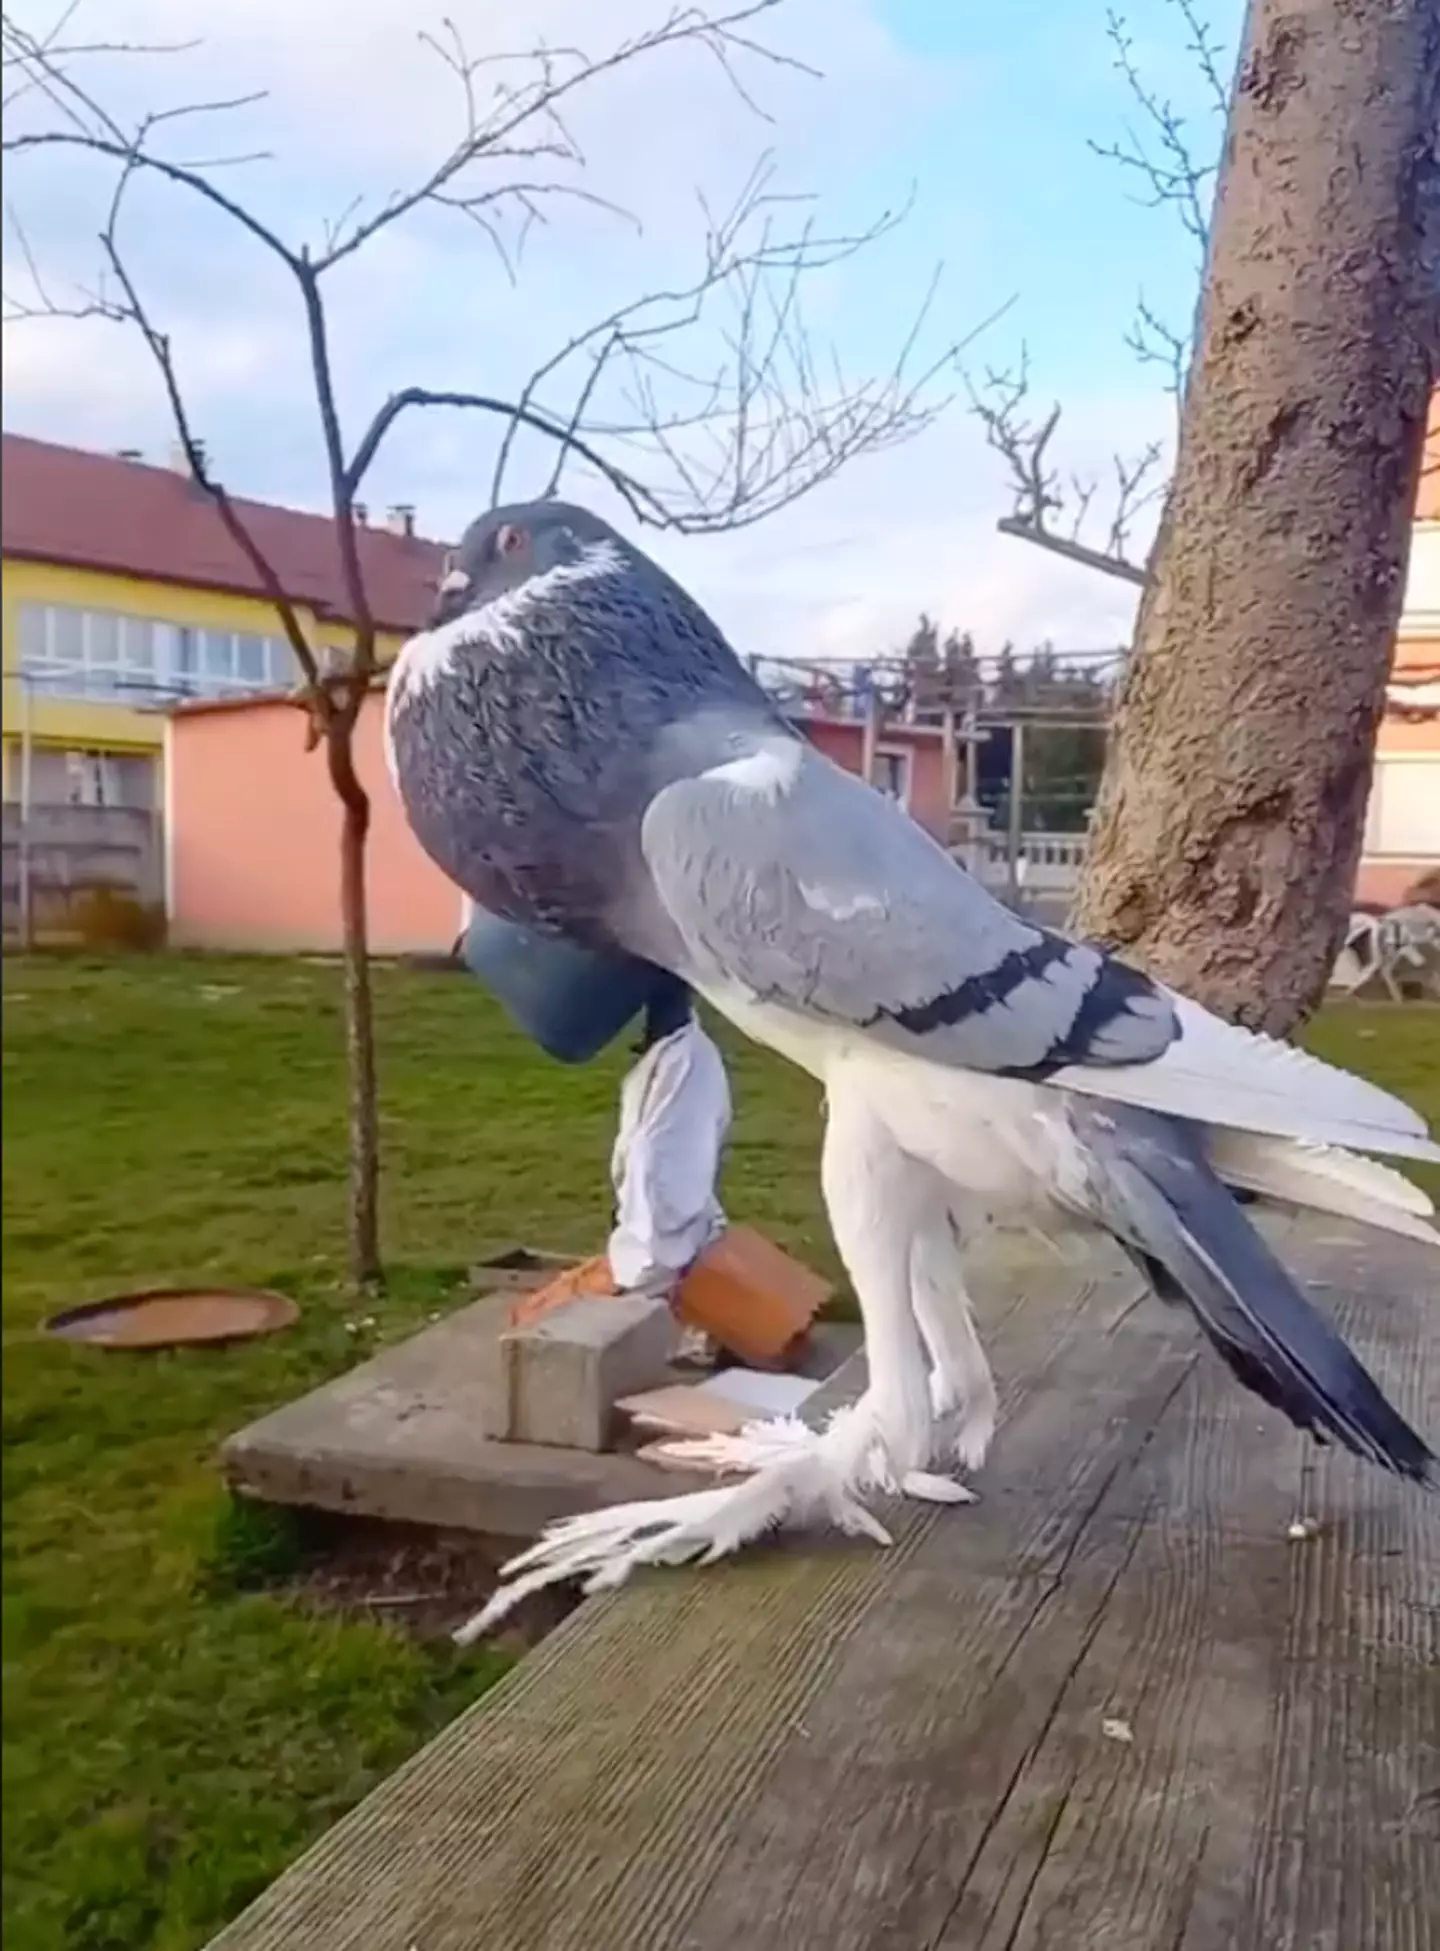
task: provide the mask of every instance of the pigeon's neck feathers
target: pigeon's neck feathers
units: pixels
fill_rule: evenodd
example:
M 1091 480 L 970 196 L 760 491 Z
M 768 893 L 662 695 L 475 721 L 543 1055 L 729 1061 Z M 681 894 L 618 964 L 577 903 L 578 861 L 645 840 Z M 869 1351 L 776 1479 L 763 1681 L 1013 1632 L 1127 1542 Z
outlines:
M 556 565 L 446 623 L 417 634 L 404 645 L 392 669 L 389 686 L 392 703 L 423 691 L 454 670 L 464 651 L 475 648 L 503 654 L 525 651 L 525 626 L 533 617 L 586 586 L 624 573 L 628 567 L 620 548 L 610 540 L 590 544 L 574 561 Z

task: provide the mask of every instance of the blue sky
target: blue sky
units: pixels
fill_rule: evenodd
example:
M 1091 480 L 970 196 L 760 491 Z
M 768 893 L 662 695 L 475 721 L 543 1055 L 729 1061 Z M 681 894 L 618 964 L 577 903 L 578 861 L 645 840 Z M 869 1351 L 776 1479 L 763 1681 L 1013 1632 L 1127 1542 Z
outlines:
M 641 217 L 643 232 L 574 203 L 530 242 L 514 289 L 473 227 L 437 211 L 392 233 L 335 280 L 331 313 L 346 416 L 358 423 L 390 388 L 412 383 L 514 389 L 537 357 L 636 289 L 685 279 L 697 256 L 696 188 L 723 204 L 763 148 L 773 151 L 777 187 L 817 194 L 817 220 L 836 230 L 856 229 L 916 191 L 909 222 L 863 257 L 816 280 L 807 303 L 813 336 L 838 347 L 852 376 L 886 368 L 939 264 L 945 267 L 919 355 L 934 353 L 1013 296 L 1013 306 L 966 355 L 971 368 L 1008 364 L 1026 342 L 1037 396 L 1066 403 L 1056 458 L 1083 475 L 1108 470 L 1111 451 L 1169 435 L 1172 414 L 1158 381 L 1123 345 L 1137 293 L 1183 323 L 1195 293 L 1194 250 L 1172 213 L 1139 207 L 1126 176 L 1087 147 L 1120 138 L 1134 111 L 1106 40 L 1104 7 L 1061 0 L 784 0 L 759 28 L 770 44 L 819 65 L 823 80 L 752 64 L 744 73 L 769 122 L 746 111 L 709 61 L 671 52 L 605 78 L 576 107 L 589 187 Z M 859 462 L 802 504 L 744 535 L 649 544 L 709 602 L 741 647 L 773 654 L 863 654 L 893 643 L 922 606 L 995 646 L 1005 636 L 1085 647 L 1122 637 L 1131 612 L 1128 591 L 993 533 L 1008 504 L 1002 474 L 962 401 L 911 446 Z M 454 87 L 415 40 L 428 15 L 414 0 L 90 0 L 90 26 L 154 41 L 206 37 L 190 54 L 90 67 L 89 84 L 119 109 L 266 87 L 270 97 L 228 124 L 224 146 L 274 152 L 225 179 L 298 242 L 359 192 L 376 195 L 424 170 L 456 131 Z M 136 199 L 128 247 L 152 308 L 173 335 L 197 423 L 235 490 L 318 507 L 323 492 L 294 301 L 271 267 L 206 212 L 157 186 Z M 5 425 L 77 444 L 167 450 L 165 408 L 140 346 L 106 325 L 26 321 L 5 330 Z M 414 501 L 426 531 L 448 536 L 486 502 L 494 433 L 471 417 L 435 416 L 408 425 L 378 467 L 369 499 Z M 6 186 L 49 281 L 94 274 L 94 232 L 109 183 L 101 168 L 23 161 Z M 1191 118 L 1198 151 L 1212 154 L 1219 139 L 1174 0 L 1133 0 L 1123 9 L 1147 82 Z M 666 0 L 529 0 L 526 26 L 597 52 L 664 17 Z M 482 47 L 498 12 L 483 0 L 448 0 L 472 48 Z M 1239 24 L 1238 0 L 1208 13 L 1228 56 Z M 701 336 L 689 363 L 713 363 L 718 343 Z M 7 237 L 6 288 L 25 282 Z M 50 9 L 26 4 L 21 15 L 43 27 Z

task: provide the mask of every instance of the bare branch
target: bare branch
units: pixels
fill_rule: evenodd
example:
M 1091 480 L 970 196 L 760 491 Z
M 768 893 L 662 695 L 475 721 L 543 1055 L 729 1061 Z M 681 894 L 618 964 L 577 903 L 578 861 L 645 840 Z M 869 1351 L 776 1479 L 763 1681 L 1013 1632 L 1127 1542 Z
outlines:
M 1130 583 L 1144 584 L 1146 571 L 1127 556 L 1129 533 L 1138 511 L 1164 489 L 1144 487 L 1162 457 L 1159 443 L 1151 443 L 1135 461 L 1112 459 L 1117 489 L 1105 548 L 1093 548 L 1080 540 L 1098 485 L 1071 476 L 1067 495 L 1048 459 L 1048 449 L 1062 418 L 1059 403 L 1038 420 L 1027 413 L 1030 368 L 1024 347 L 1015 371 L 990 371 L 978 387 L 966 376 L 972 411 L 984 427 L 987 444 L 1006 462 L 1011 478 L 1012 512 L 996 524 L 1001 533 L 1027 541 L 1068 559 Z M 1070 509 L 1069 534 L 1058 532 L 1053 524 Z
M 623 470 L 612 464 L 561 423 L 505 397 L 408 387 L 390 396 L 375 415 L 356 448 L 347 470 L 347 488 L 352 495 L 357 491 L 389 431 L 402 414 L 411 409 L 442 407 L 478 411 L 519 422 L 571 449 L 595 469 L 629 504 L 637 520 L 647 520 L 648 493 Z
M 563 116 L 571 98 L 608 73 L 684 44 L 709 53 L 739 97 L 757 114 L 761 113 L 736 71 L 736 56 L 811 73 L 804 64 L 763 45 L 743 30 L 774 9 L 781 0 L 750 0 L 718 14 L 696 5 L 676 6 L 656 27 L 616 44 L 608 54 L 592 56 L 575 47 L 549 48 L 542 44 L 520 52 L 471 56 L 454 21 L 446 21 L 443 37 L 423 32 L 420 38 L 458 83 L 465 117 L 461 136 L 421 181 L 390 196 L 377 212 L 337 227 L 333 243 L 314 261 L 317 273 L 330 269 L 389 226 L 426 203 L 452 208 L 472 217 L 507 201 L 517 203 L 531 222 L 539 195 L 584 195 L 560 178 L 524 185 L 486 180 L 485 170 L 546 161 L 557 169 L 584 168 L 585 157 Z M 489 101 L 482 105 L 478 82 L 483 73 L 493 81 Z
M 293 270 L 298 258 L 279 237 L 233 197 L 220 190 L 201 173 L 203 166 L 189 167 L 144 151 L 143 145 L 152 125 L 149 118 L 133 138 L 102 136 L 63 131 L 43 131 L 7 136 L 0 143 L 0 153 L 15 155 L 54 148 L 77 149 L 111 158 L 127 170 L 144 169 L 187 189 L 224 213 Z
M 119 227 L 125 194 L 133 173 L 128 167 L 117 180 L 100 243 L 123 298 L 108 313 L 117 320 L 134 323 L 158 367 L 176 431 L 194 481 L 212 500 L 222 524 L 251 567 L 279 619 L 292 650 L 321 710 L 327 696 L 320 684 L 317 661 L 302 628 L 295 605 L 222 484 L 211 473 L 205 450 L 193 429 L 178 377 L 170 339 L 155 326 L 141 299 L 120 249 Z
M 1124 16 L 1112 10 L 1106 15 L 1106 30 L 1114 52 L 1114 62 L 1144 119 L 1140 128 L 1127 129 L 1124 141 L 1116 144 L 1089 143 L 1091 150 L 1149 186 L 1140 200 L 1150 206 L 1172 205 L 1202 255 L 1208 238 L 1208 193 L 1218 162 L 1201 162 L 1194 153 L 1185 121 L 1169 101 L 1151 92 L 1135 64 L 1133 43 Z M 1172 0 L 1190 29 L 1207 78 L 1218 87 L 1215 50 L 1208 32 L 1189 0 Z M 1220 113 L 1225 113 L 1223 92 Z
M 1164 493 L 1164 483 L 1155 478 L 1163 453 L 1153 442 L 1132 460 L 1113 456 L 1114 487 L 1111 518 L 1103 547 L 1094 547 L 1081 539 L 1098 490 L 1072 473 L 1065 492 L 1047 458 L 1061 413 L 1058 403 L 1041 422 L 1025 418 L 1029 371 L 1023 351 L 1017 373 L 989 373 L 982 387 L 969 386 L 972 409 L 985 427 L 987 442 L 1007 463 L 1013 500 L 1011 513 L 998 523 L 1001 530 L 1117 578 L 1143 585 L 1146 571 L 1129 556 L 1131 531 L 1138 514 Z M 1151 90 L 1141 74 L 1125 17 L 1112 9 L 1105 18 L 1116 65 L 1139 112 L 1139 121 L 1118 144 L 1089 143 L 1092 150 L 1147 186 L 1140 200 L 1152 207 L 1174 207 L 1202 262 L 1208 241 L 1209 207 L 1217 166 L 1218 136 L 1209 161 L 1199 159 L 1187 122 L 1170 101 Z M 1162 318 L 1142 293 L 1125 342 L 1141 364 L 1160 367 L 1175 406 L 1177 429 L 1183 408 L 1192 340 Z M 1220 44 L 1194 0 L 1168 0 L 1186 30 L 1186 49 L 1197 66 L 1212 112 L 1224 120 L 1229 96 Z M 1057 532 L 1056 523 L 1068 512 L 1068 532 Z
M 1038 532 L 1046 531 L 1049 515 L 1059 513 L 1064 505 L 1055 474 L 1048 467 L 1047 450 L 1062 415 L 1058 401 L 1039 422 L 1024 417 L 1023 411 L 1029 395 L 1029 351 L 1022 343 L 1018 366 L 1012 371 L 989 369 L 978 388 L 968 374 L 963 375 L 973 412 L 984 428 L 987 444 L 1008 464 L 1013 500 L 1012 520 L 1023 522 Z
M 612 332 L 593 358 L 590 369 L 580 389 L 561 438 L 557 443 L 553 466 L 542 496 L 548 500 L 558 495 L 566 464 L 571 456 L 579 427 L 583 423 L 596 387 L 599 383 L 611 356 L 621 344 L 620 334 Z M 513 416 L 509 425 L 513 428 L 516 422 Z
M 1164 389 L 1173 401 L 1177 431 L 1182 414 L 1190 353 L 1190 341 L 1173 330 L 1153 309 L 1142 294 L 1137 302 L 1134 322 L 1125 337 L 1125 344 L 1135 355 L 1140 364 L 1160 367 L 1166 376 Z
M 849 459 L 917 432 L 944 403 L 921 391 L 954 361 L 958 347 L 949 347 L 922 372 L 912 372 L 915 350 L 933 295 L 932 287 L 889 375 L 857 388 L 837 368 L 830 388 L 815 385 L 813 355 L 801 314 L 801 290 L 806 274 L 838 264 L 893 230 L 908 212 L 889 212 L 861 233 L 822 235 L 810 221 L 781 226 L 780 215 L 809 201 L 775 194 L 771 160 L 762 156 L 731 207 L 719 216 L 701 201 L 705 225 L 700 265 L 691 285 L 645 294 L 572 337 L 538 365 L 523 388 L 496 457 L 491 503 L 502 501 L 520 427 L 535 428 L 537 411 L 551 434 L 564 429 L 567 451 L 580 452 L 578 437 L 624 446 L 630 456 L 620 470 L 608 462 L 598 471 L 612 483 L 623 473 L 626 499 L 641 520 L 696 533 L 752 523 L 818 485 Z M 722 312 L 720 364 L 698 372 L 680 364 L 670 347 L 718 309 Z M 583 375 L 568 410 L 553 404 L 553 389 L 564 382 L 573 361 Z M 618 411 L 600 400 L 602 382 L 612 374 L 622 382 Z M 548 492 L 560 478 L 552 468 Z
M 1122 144 L 1089 144 L 1094 153 L 1116 163 L 1133 179 L 1138 178 L 1149 187 L 1139 200 L 1151 207 L 1173 206 L 1196 248 L 1197 269 L 1203 262 L 1209 231 L 1209 206 L 1218 165 L 1219 133 L 1211 139 L 1209 160 L 1200 159 L 1187 124 L 1169 101 L 1155 95 L 1144 82 L 1134 59 L 1133 45 L 1123 14 L 1107 14 L 1107 32 L 1115 53 L 1115 62 L 1142 116 L 1141 131 L 1128 130 Z M 1179 332 L 1159 316 L 1141 293 L 1126 342 L 1142 364 L 1160 366 L 1167 375 L 1166 389 L 1176 402 L 1177 421 L 1182 405 L 1192 334 Z M 1228 110 L 1229 88 L 1222 75 L 1224 56 L 1217 38 L 1194 0 L 1168 0 L 1186 30 L 1185 50 L 1195 64 L 1209 99 L 1209 109 L 1222 128 Z
M 1171 0 L 1190 35 L 1185 51 L 1193 58 L 1209 94 L 1211 111 L 1223 125 L 1229 113 L 1231 88 L 1223 73 L 1227 60 L 1224 50 L 1211 27 L 1201 14 L 1194 0 Z
M 737 59 L 801 66 L 757 42 L 750 30 L 779 0 L 751 0 L 722 12 L 678 6 L 656 27 L 593 59 L 570 47 L 472 58 L 453 25 L 423 39 L 460 85 L 463 133 L 432 172 L 366 217 L 353 206 L 329 229 L 319 252 L 291 245 L 195 166 L 157 148 L 157 132 L 186 114 L 240 106 L 221 103 L 155 111 L 129 133 L 69 74 L 56 71 L 34 38 L 23 45 L 25 64 L 39 74 L 64 126 L 6 134 L 11 153 L 58 146 L 112 159 L 126 178 L 146 172 L 192 193 L 237 222 L 287 266 L 302 298 L 344 578 L 361 640 L 370 636 L 349 505 L 393 421 L 412 406 L 446 404 L 494 413 L 506 420 L 493 482 L 498 499 L 522 426 L 556 443 L 546 491 L 554 493 L 570 458 L 583 461 L 620 494 L 637 520 L 696 534 L 755 523 L 817 487 L 854 458 L 914 436 L 947 404 L 937 380 L 954 366 L 960 344 L 921 364 L 916 350 L 935 293 L 932 287 L 889 373 L 858 383 L 848 379 L 834 353 L 816 357 L 800 303 L 806 276 L 834 267 L 885 236 L 907 217 L 908 205 L 854 234 L 826 235 L 809 214 L 809 200 L 779 193 L 769 156 L 757 162 L 732 205 L 718 214 L 701 199 L 702 249 L 690 283 L 644 294 L 568 340 L 539 364 L 514 400 L 479 390 L 406 387 L 384 402 L 348 458 L 330 386 L 321 280 L 386 226 L 423 204 L 456 210 L 489 236 L 513 276 L 514 262 L 505 223 L 518 216 L 523 234 L 561 196 L 614 210 L 581 184 L 533 170 L 584 163 L 562 115 L 580 86 L 627 63 L 687 41 L 711 55 L 748 102 Z M 26 248 L 36 301 L 28 310 L 11 301 L 11 315 L 114 316 L 104 287 L 63 305 L 46 289 Z M 698 326 L 722 355 L 695 366 L 677 352 L 686 334 Z
M 1153 442 L 1129 465 L 1120 455 L 1112 457 L 1117 483 L 1114 512 L 1103 554 L 1116 562 L 1126 560 L 1130 532 L 1135 517 L 1163 491 L 1164 483 L 1145 485 L 1160 463 L 1162 450 L 1159 442 Z

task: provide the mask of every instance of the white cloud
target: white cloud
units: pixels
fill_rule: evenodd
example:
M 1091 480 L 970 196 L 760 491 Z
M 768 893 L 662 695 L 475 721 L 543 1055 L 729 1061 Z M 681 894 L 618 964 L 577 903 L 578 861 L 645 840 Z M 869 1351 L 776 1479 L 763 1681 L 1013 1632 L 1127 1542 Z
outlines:
M 862 224 L 900 193 L 936 116 L 960 114 L 975 80 L 963 64 L 912 59 L 885 30 L 873 0 L 787 0 L 759 29 L 783 53 L 823 52 L 823 83 L 785 67 L 744 70 L 774 125 L 757 122 L 707 56 L 678 50 L 610 76 L 577 104 L 571 126 L 592 167 L 585 186 L 642 214 L 644 235 L 572 206 L 536 239 L 515 292 L 464 221 L 436 212 L 379 239 L 336 278 L 331 331 L 346 415 L 352 425 L 393 387 L 413 382 L 513 392 L 542 353 L 637 289 L 687 280 L 696 257 L 695 186 L 731 195 L 762 146 L 776 144 L 784 184 L 824 188 L 823 219 L 842 229 Z M 921 607 L 982 637 L 1092 645 L 1124 635 L 1132 606 L 1127 589 L 995 534 L 1005 483 L 972 422 L 956 410 L 914 445 L 859 463 L 798 507 L 749 532 L 701 541 L 651 540 L 654 552 L 690 581 L 744 647 L 776 654 L 864 654 L 901 639 Z M 275 158 L 224 177 L 291 237 L 313 236 L 359 189 L 374 203 L 443 154 L 459 126 L 455 86 L 417 41 L 418 14 L 397 0 L 212 0 L 203 11 L 204 46 L 185 55 L 138 57 L 89 76 L 108 101 L 143 105 L 270 89 L 268 101 L 206 131 L 204 146 L 274 149 Z M 148 186 L 130 235 L 144 289 L 176 344 L 196 422 L 229 481 L 241 491 L 319 504 L 321 475 L 295 299 L 260 252 L 238 246 L 223 222 L 162 186 Z M 113 326 L 43 322 L 6 329 L 6 424 L 78 444 L 165 452 L 171 438 L 159 385 L 141 344 Z M 434 415 L 404 423 L 368 486 L 371 502 L 414 501 L 431 533 L 452 534 L 487 501 L 496 428 L 471 416 Z M 934 190 L 913 231 L 815 285 L 810 314 L 853 349 L 852 370 L 884 357 L 923 290 L 927 237 L 964 228 L 963 210 L 935 205 Z M 107 180 L 100 173 L 22 165 L 8 186 L 48 272 L 89 275 Z M 664 18 L 665 0 L 529 0 L 520 37 L 603 49 Z M 1077 401 L 1068 417 L 1066 463 L 1082 472 L 1149 434 L 1164 412 L 1139 376 L 1133 397 Z M 194 0 L 105 0 L 105 38 L 184 41 L 196 30 Z M 497 9 L 450 0 L 473 52 L 497 48 Z M 969 317 L 1006 294 L 983 288 L 983 265 L 965 283 Z

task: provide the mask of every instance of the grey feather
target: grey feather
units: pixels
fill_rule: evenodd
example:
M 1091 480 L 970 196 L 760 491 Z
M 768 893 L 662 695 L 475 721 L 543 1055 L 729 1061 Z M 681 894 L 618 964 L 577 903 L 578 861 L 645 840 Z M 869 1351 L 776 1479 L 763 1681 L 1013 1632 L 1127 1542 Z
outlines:
M 1070 1119 L 1088 1162 L 1091 1217 L 1100 1219 L 1143 1265 L 1161 1298 L 1188 1305 L 1206 1336 L 1241 1383 L 1320 1441 L 1334 1440 L 1354 1454 L 1431 1488 L 1440 1488 L 1440 1461 L 1392 1405 L 1331 1324 L 1309 1301 L 1210 1167 L 1199 1132 L 1175 1119 L 1118 1105 L 1102 1110 L 1070 1098 Z
M 1095 949 L 1026 922 L 995 900 L 912 819 L 807 746 L 794 775 L 766 794 L 712 775 L 679 780 L 659 792 L 643 818 L 642 847 L 657 893 L 687 947 L 698 981 L 717 978 L 740 982 L 764 1000 L 851 1025 L 936 1061 L 980 1070 L 1034 1075 L 1061 1063 L 1122 1064 L 1152 1060 L 1176 1033 L 1172 1006 L 1146 978 Z

